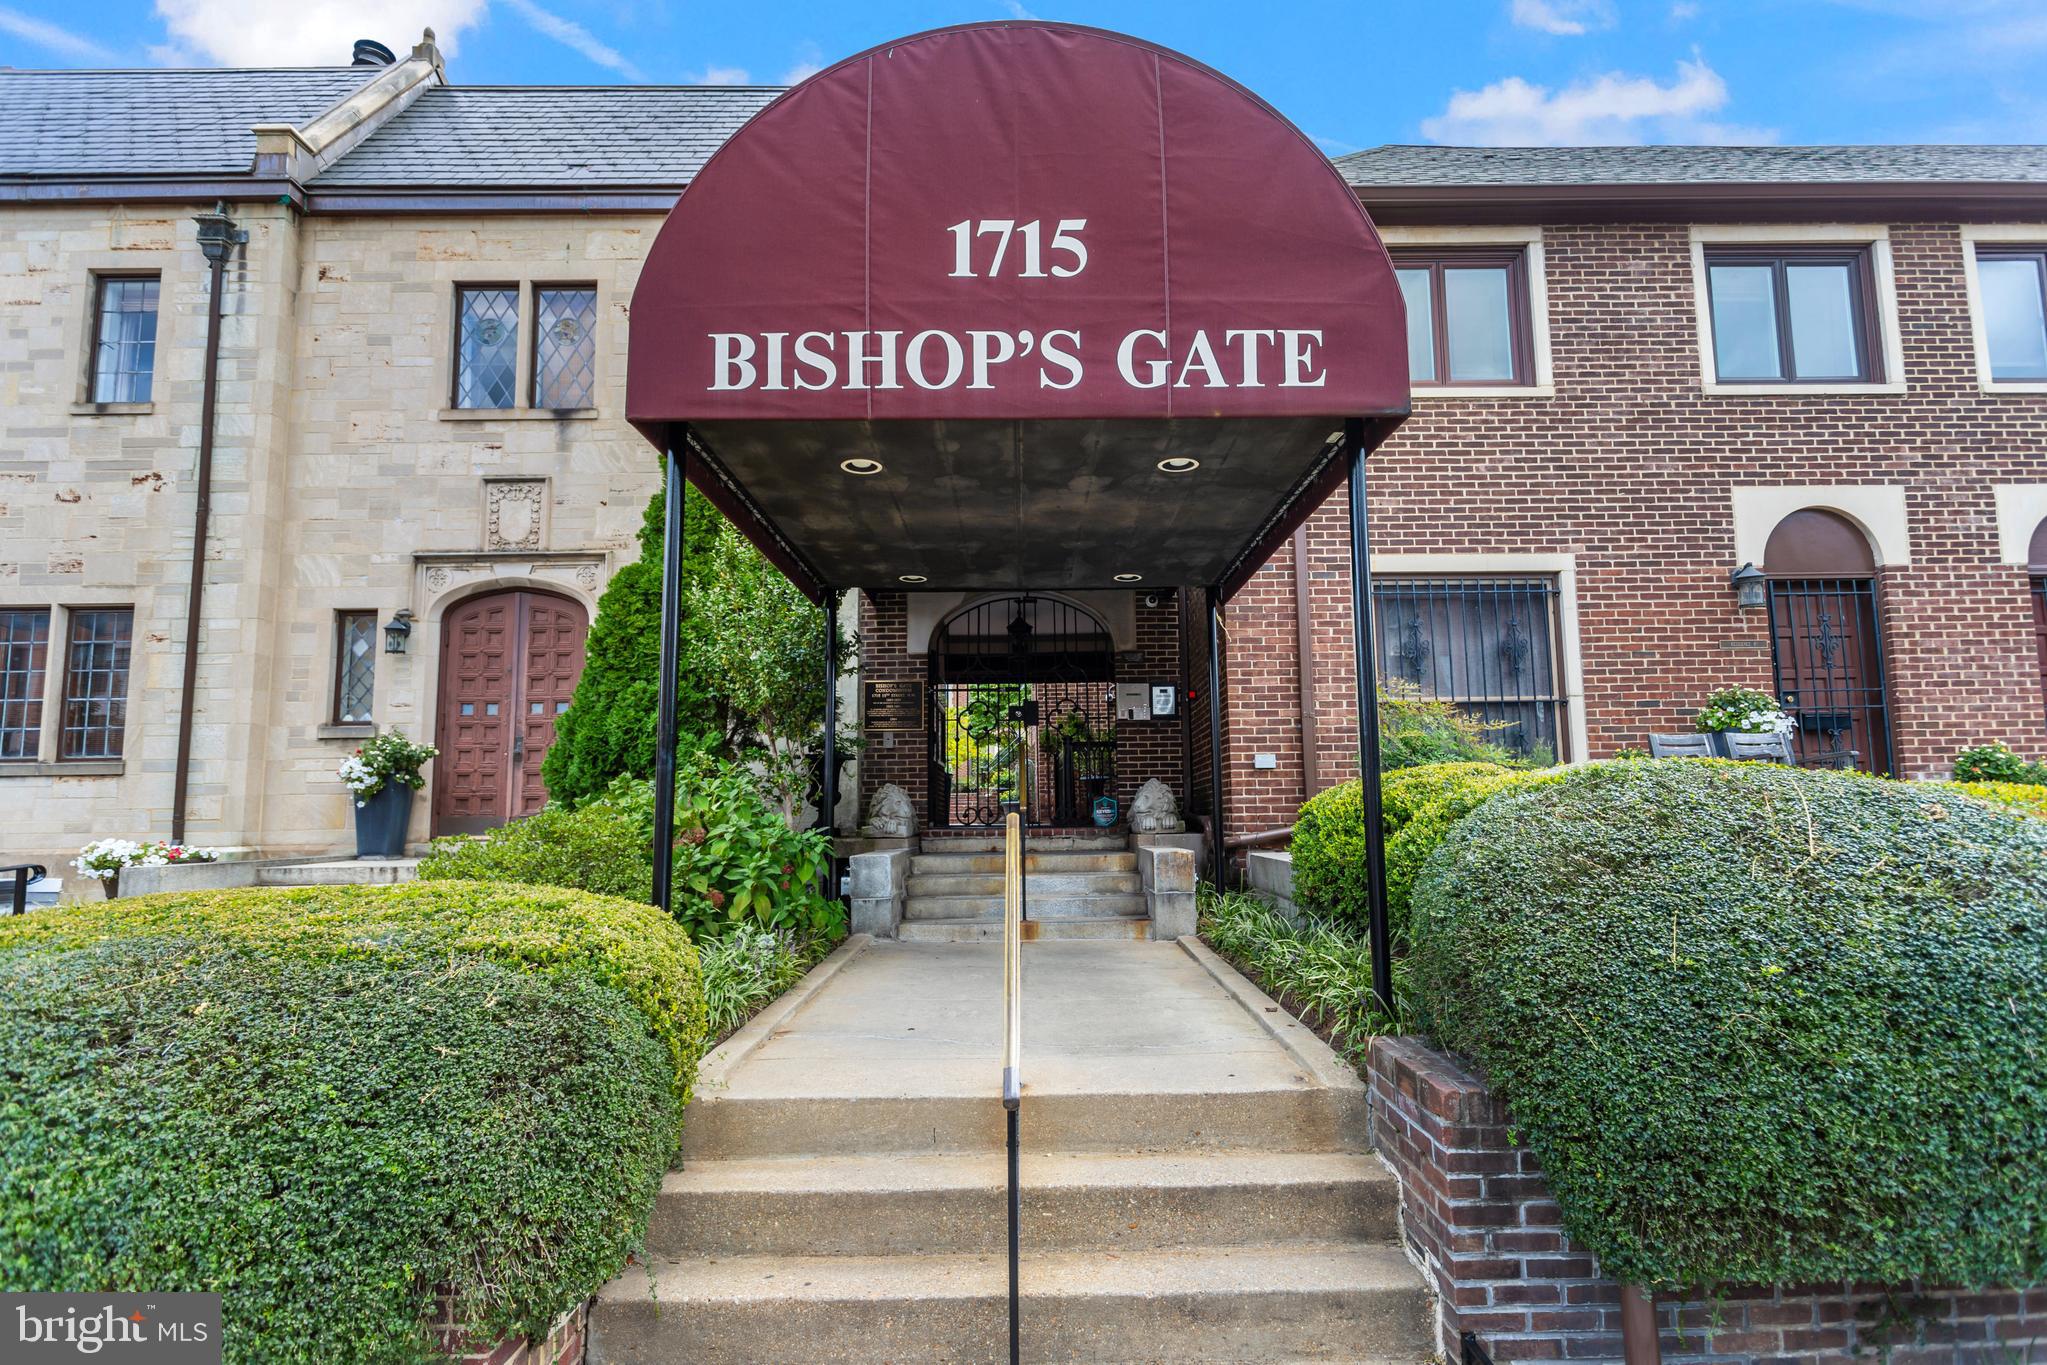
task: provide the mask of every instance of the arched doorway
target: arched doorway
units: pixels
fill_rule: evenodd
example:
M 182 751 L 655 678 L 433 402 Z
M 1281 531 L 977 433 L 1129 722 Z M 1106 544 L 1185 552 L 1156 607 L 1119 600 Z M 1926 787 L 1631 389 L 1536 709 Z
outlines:
M 539 810 L 547 800 L 540 773 L 542 758 L 554 739 L 555 718 L 568 707 L 583 666 L 588 623 L 584 608 L 569 597 L 517 588 L 469 598 L 448 611 L 442 622 L 436 744 L 441 753 L 434 766 L 433 831 L 436 835 L 481 832 Z
M 1104 793 L 1114 778 L 1115 652 L 1109 631 L 1091 612 L 1058 598 L 1015 596 L 983 600 L 953 614 L 934 631 L 929 652 L 931 695 L 931 824 L 953 827 L 998 825 L 1008 809 L 1020 809 L 1030 824 L 1071 826 L 1088 822 L 1093 800 Z
M 1768 576 L 1773 669 L 1776 695 L 1797 722 L 1794 745 L 1800 764 L 1889 773 L 1892 759 L 1885 667 L 1875 581 L 1876 565 L 1868 537 L 1839 513 L 1806 508 L 1786 516 L 1772 532 L 1765 548 L 1765 570 Z

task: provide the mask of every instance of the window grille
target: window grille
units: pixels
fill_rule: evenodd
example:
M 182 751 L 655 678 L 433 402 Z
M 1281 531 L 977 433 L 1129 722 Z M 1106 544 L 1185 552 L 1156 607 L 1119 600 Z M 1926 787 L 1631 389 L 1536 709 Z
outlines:
M 103 277 L 99 280 L 93 353 L 92 398 L 97 403 L 146 403 L 151 401 L 159 303 L 160 281 L 155 277 Z
M 1373 580 L 1378 673 L 1381 679 L 1429 698 L 1448 702 L 1492 728 L 1491 740 L 1522 755 L 1547 761 L 1565 761 L 1565 697 L 1562 680 L 1557 584 L 1553 577 L 1384 577 Z
M 80 610 L 71 613 L 60 753 L 63 759 L 110 759 L 122 757 L 131 651 L 132 610 L 123 608 Z
M 38 757 L 47 661 L 50 613 L 47 609 L 0 609 L 0 760 L 32 760 Z

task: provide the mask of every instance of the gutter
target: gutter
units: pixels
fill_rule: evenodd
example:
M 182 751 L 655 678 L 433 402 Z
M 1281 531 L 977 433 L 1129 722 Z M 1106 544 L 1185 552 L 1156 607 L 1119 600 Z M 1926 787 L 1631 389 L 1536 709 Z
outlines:
M 1844 218 L 1879 221 L 1979 222 L 2047 217 L 2047 181 L 1997 181 L 1688 182 L 1680 183 L 1395 185 L 1352 184 L 1352 189 L 1375 223 L 1396 225 L 1660 222 L 1836 222 Z

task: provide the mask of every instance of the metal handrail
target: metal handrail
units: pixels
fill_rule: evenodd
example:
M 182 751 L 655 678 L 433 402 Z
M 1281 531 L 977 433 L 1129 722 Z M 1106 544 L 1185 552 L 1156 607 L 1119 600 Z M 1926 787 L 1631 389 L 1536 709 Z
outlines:
M 0 867 L 0 875 L 4 875 L 14 884 L 10 898 L 12 908 L 8 913 L 14 915 L 25 914 L 27 909 L 27 887 L 33 882 L 43 879 L 47 874 L 45 866 L 34 864 L 19 864 Z
M 1021 931 L 1025 899 L 1024 833 L 1021 814 L 1013 811 L 1006 816 L 1005 843 L 1003 965 L 1004 1037 L 1003 1047 L 1002 1100 L 1006 1114 L 1007 1146 L 1009 1269 L 1009 1340 L 1012 1365 L 1020 1360 L 1019 1287 L 1020 1235 L 1020 1178 L 1019 1127 L 1022 1080 L 1021 1046 L 1022 1042 Z

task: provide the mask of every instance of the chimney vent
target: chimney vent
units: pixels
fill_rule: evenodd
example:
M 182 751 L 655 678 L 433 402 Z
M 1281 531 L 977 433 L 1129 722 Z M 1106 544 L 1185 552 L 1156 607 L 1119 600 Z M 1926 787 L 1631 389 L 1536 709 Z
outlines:
M 352 65 L 357 67 L 370 66 L 389 66 L 395 63 L 395 54 L 387 47 L 381 43 L 370 39 L 360 39 L 354 43 Z

